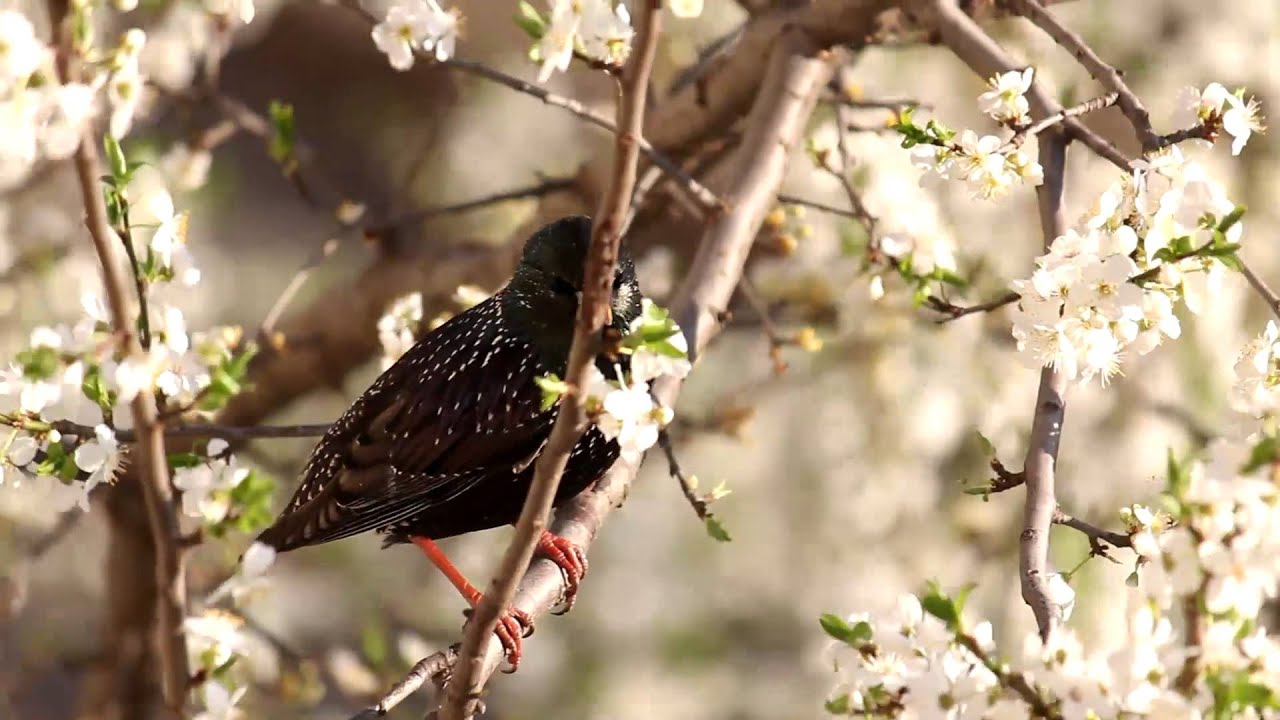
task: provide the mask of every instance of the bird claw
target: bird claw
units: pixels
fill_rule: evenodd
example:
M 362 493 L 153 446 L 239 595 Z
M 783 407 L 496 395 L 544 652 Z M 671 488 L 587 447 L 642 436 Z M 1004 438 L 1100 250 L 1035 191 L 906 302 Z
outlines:
M 514 607 L 508 607 L 498 618 L 494 631 L 503 648 L 504 654 L 510 666 L 503 673 L 514 673 L 518 668 L 522 655 L 522 640 L 533 635 L 535 629 L 533 617 L 529 613 Z M 467 608 L 463 614 L 469 621 L 475 612 L 474 608 Z
M 502 672 L 507 673 L 514 673 L 518 668 L 522 655 L 522 639 L 532 635 L 534 631 L 533 618 L 526 612 L 510 606 L 499 618 L 494 631 L 502 645 L 510 668 Z
M 574 605 L 582 580 L 588 572 L 588 560 L 585 551 L 577 544 L 560 536 L 544 531 L 539 539 L 538 548 L 544 556 L 551 560 L 560 568 L 565 580 L 565 588 L 563 600 L 563 609 L 554 614 L 561 615 L 567 613 Z

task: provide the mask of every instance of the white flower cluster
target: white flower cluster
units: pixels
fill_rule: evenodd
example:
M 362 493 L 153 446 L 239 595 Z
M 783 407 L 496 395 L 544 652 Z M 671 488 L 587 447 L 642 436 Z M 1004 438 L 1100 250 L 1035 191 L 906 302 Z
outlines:
M 1232 154 L 1237 155 L 1242 151 L 1253 133 L 1265 131 L 1260 115 L 1260 106 L 1255 97 L 1245 100 L 1243 87 L 1232 93 L 1219 83 L 1211 83 L 1202 90 L 1191 87 L 1183 88 L 1178 99 L 1178 109 L 1175 121 L 1184 126 L 1203 125 L 1215 130 L 1219 128 L 1232 137 Z
M 601 433 L 619 444 L 621 459 L 632 464 L 638 463 L 644 452 L 656 444 L 660 430 L 673 420 L 673 411 L 656 403 L 650 392 L 649 382 L 666 374 L 683 379 L 692 368 L 687 356 L 687 342 L 677 326 L 669 318 L 666 312 L 645 298 L 641 315 L 632 322 L 628 337 L 638 339 L 630 348 L 624 340 L 623 350 L 629 350 L 629 374 L 616 365 L 614 379 L 607 378 L 594 364 L 590 370 L 591 376 L 584 391 L 584 405 Z
M 1162 511 L 1135 504 L 1119 511 L 1138 561 L 1129 583 L 1127 635 L 1109 651 L 1088 653 L 1070 627 L 1058 628 L 1046 646 L 1035 633 L 1027 637 L 1019 661 L 978 662 L 975 647 L 989 660 L 995 657 L 986 623 L 969 627 L 959 619 L 962 606 L 933 592 L 920 600 L 905 595 L 892 615 L 873 622 L 867 615 L 822 619 L 827 632 L 841 641 L 834 652 L 841 679 L 827 705 L 833 713 L 882 718 L 979 718 L 995 720 L 1032 717 L 1034 701 L 1057 709 L 1061 718 L 1147 718 L 1154 720 L 1274 717 L 1280 692 L 1280 640 L 1258 621 L 1262 606 L 1280 593 L 1280 489 L 1275 480 L 1280 461 L 1280 441 L 1268 416 L 1257 432 L 1212 441 L 1201 459 L 1182 464 L 1171 458 Z M 1272 350 L 1278 331 L 1273 326 L 1242 353 L 1243 383 L 1255 381 L 1254 355 Z M 1052 600 L 1068 610 L 1074 595 L 1059 581 Z M 1175 613 L 1185 627 L 1175 633 Z
M 1020 149 L 993 135 L 980 136 L 971 130 L 965 129 L 954 142 L 917 144 L 912 151 L 913 164 L 931 174 L 923 177 L 922 183 L 935 176 L 944 179 L 959 179 L 967 183 L 974 197 L 996 199 L 1005 195 L 1015 184 L 1022 182 L 1035 186 L 1043 184 L 1043 167 Z
M 461 19 L 460 13 L 455 9 L 445 10 L 434 0 L 395 0 L 388 8 L 384 19 L 373 28 L 372 37 L 379 50 L 386 54 L 392 67 L 399 71 L 405 71 L 413 67 L 416 51 L 431 52 L 438 61 L 445 61 L 454 55 Z
M 1232 390 L 1232 405 L 1237 410 L 1258 417 L 1276 414 L 1280 409 L 1280 326 L 1273 320 L 1268 322 L 1264 333 L 1253 340 L 1243 349 L 1235 365 L 1236 381 Z
M 423 298 L 421 292 L 414 292 L 396 299 L 377 323 L 378 338 L 383 350 L 380 369 L 385 370 L 389 368 L 414 345 L 423 320 Z
M 50 509 L 88 508 L 87 495 L 99 483 L 112 480 L 121 466 L 121 450 L 112 427 L 126 427 L 131 417 L 129 404 L 144 388 L 159 391 L 169 410 L 197 406 L 201 400 L 226 399 L 236 392 L 247 354 L 234 355 L 232 348 L 240 342 L 240 332 L 229 327 L 206 333 L 189 333 L 182 311 L 170 301 L 176 279 L 179 286 L 194 284 L 200 278 L 185 244 L 185 217 L 174 211 L 173 201 L 155 169 L 141 167 L 120 194 L 129 201 L 130 233 L 140 265 L 150 268 L 147 301 L 151 348 L 141 356 L 123 355 L 103 301 L 94 291 L 82 295 L 82 316 L 73 323 L 33 329 L 28 348 L 0 372 L 0 478 L 5 484 L 49 496 L 46 504 Z M 53 428 L 55 419 L 94 429 L 83 437 L 65 436 Z M 84 483 L 71 482 L 79 472 L 89 475 Z
M 957 641 L 957 636 L 939 619 L 925 612 L 917 595 L 905 594 L 899 597 L 895 610 L 879 622 L 864 613 L 853 614 L 827 631 L 842 636 L 843 641 L 832 647 L 831 660 L 841 679 L 827 701 L 827 709 L 834 714 L 878 718 L 981 718 L 993 690 L 999 687 L 999 679 L 979 657 Z M 994 652 L 992 625 L 982 621 L 967 634 L 981 652 Z M 824 626 L 832 621 L 824 617 Z
M 626 6 L 613 0 L 552 0 L 548 17 L 543 23 L 541 36 L 532 53 L 535 60 L 540 63 L 538 82 L 546 82 L 554 72 L 567 70 L 576 52 L 593 61 L 620 67 L 628 58 L 634 33 Z
M 1013 282 L 1013 289 L 1020 294 L 1011 332 L 1030 367 L 1049 365 L 1073 379 L 1086 382 L 1097 375 L 1105 384 L 1118 371 L 1125 353 L 1147 354 L 1167 338 L 1177 338 L 1181 330 L 1173 306 L 1182 299 L 1192 312 L 1199 312 L 1234 257 L 1243 230 L 1238 209 L 1199 163 L 1185 158 L 1176 146 L 1146 160 L 1136 162 L 1132 175 L 1123 177 L 1101 195 L 1091 212 L 1066 234 L 1054 240 L 1048 253 L 1038 258 L 1031 277 Z
M 22 180 L 41 158 L 56 160 L 68 158 L 78 146 L 82 129 L 95 113 L 96 88 L 78 83 L 60 84 L 54 71 L 54 50 L 37 38 L 31 21 L 18 10 L 0 9 L 0 187 L 9 187 Z
M 979 96 L 978 101 L 982 111 L 998 122 L 1016 127 L 1020 127 L 1029 123 L 1029 104 L 1025 96 L 1031 86 L 1034 76 L 1034 68 L 1029 68 L 1022 71 L 1012 71 L 1000 74 L 988 80 L 990 90 Z

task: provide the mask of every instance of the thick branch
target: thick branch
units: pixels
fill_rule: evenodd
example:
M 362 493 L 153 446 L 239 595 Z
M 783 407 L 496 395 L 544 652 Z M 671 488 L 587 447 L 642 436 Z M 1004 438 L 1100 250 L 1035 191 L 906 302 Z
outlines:
M 546 444 L 535 465 L 534 476 L 511 541 L 498 572 L 467 625 L 453 679 L 448 685 L 441 720 L 463 720 L 472 715 L 468 701 L 479 696 L 487 677 L 484 673 L 485 644 L 492 644 L 492 635 L 500 614 L 513 600 L 517 585 L 530 564 L 538 538 L 545 529 L 560 480 L 571 452 L 587 426 L 580 389 L 587 387 L 599 348 L 599 335 L 609 321 L 614 276 L 621 239 L 635 185 L 649 80 L 661 31 L 662 1 L 652 0 L 637 7 L 636 50 L 622 73 L 612 180 L 596 215 L 584 275 L 583 291 L 565 376 L 572 390 L 562 397 L 557 417 Z

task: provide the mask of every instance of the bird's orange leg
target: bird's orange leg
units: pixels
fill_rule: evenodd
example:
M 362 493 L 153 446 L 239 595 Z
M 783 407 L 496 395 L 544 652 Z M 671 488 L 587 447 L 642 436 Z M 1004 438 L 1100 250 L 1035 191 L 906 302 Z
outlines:
M 513 673 L 520 663 L 522 649 L 522 639 L 533 633 L 533 619 L 525 612 L 510 606 L 499 617 L 495 632 L 502 644 Z M 477 607 L 482 598 L 482 593 L 470 583 L 433 540 L 419 536 L 415 536 L 410 539 L 444 575 L 463 597 L 473 610 Z
M 568 612 L 573 606 L 582 581 L 588 571 L 588 561 L 585 551 L 575 543 L 564 538 L 544 530 L 539 539 L 537 547 L 542 554 L 552 561 L 562 570 L 566 582 L 564 600 L 564 608 L 560 614 Z

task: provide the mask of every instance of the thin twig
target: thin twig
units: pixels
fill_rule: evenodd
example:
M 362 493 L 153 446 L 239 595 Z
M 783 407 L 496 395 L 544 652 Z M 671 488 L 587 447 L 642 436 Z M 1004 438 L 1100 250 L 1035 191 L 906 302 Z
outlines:
M 595 219 L 583 277 L 582 296 L 564 378 L 574 390 L 564 395 L 546 445 L 536 462 L 529 492 L 515 527 L 515 533 L 495 577 L 468 622 L 454 677 L 447 687 L 441 720 L 465 720 L 473 714 L 470 701 L 483 691 L 486 644 L 490 644 L 499 615 L 512 603 L 519 582 L 531 562 L 537 540 L 547 525 L 549 512 L 571 452 L 587 426 L 580 390 L 586 387 L 599 347 L 599 334 L 608 322 L 614 275 L 621 239 L 636 181 L 647 94 L 662 25 L 662 0 L 651 0 L 636 7 L 636 47 L 622 74 L 612 177 Z
M 1125 548 L 1132 547 L 1130 536 L 1126 534 L 1103 529 L 1068 514 L 1057 508 L 1052 514 L 1052 523 L 1074 529 L 1086 535 L 1089 539 L 1092 553 L 1107 558 L 1106 550 L 1098 544 L 1104 542 L 1116 548 Z
M 603 115 L 592 110 L 580 101 L 553 93 L 540 86 L 504 73 L 480 62 L 453 57 L 443 61 L 436 60 L 434 56 L 422 50 L 415 50 L 415 55 L 423 61 L 458 70 L 500 85 L 535 98 L 548 105 L 561 108 L 589 123 L 616 135 L 620 131 L 615 123 Z M 656 148 L 638 132 L 635 141 L 648 159 L 663 170 L 696 204 L 705 213 L 714 214 L 724 209 L 723 201 L 693 177 L 684 172 L 677 162 Z M 371 24 L 376 24 L 379 20 L 354 0 L 342 0 L 341 5 L 357 13 Z
M 1030 707 L 1032 711 L 1031 717 L 1059 720 L 1063 717 L 1061 711 L 1047 701 L 1045 693 L 1030 680 L 1024 673 L 1011 670 L 1006 663 L 998 661 L 987 653 L 974 636 L 964 632 L 956 634 L 957 642 L 963 646 L 994 674 L 1000 685 L 1017 693 Z
M 709 508 L 709 504 L 706 499 L 698 495 L 691 481 L 684 472 L 676 456 L 668 431 L 665 428 L 659 431 L 658 444 L 665 454 L 668 464 L 668 471 L 672 478 L 677 480 L 683 495 L 700 520 L 704 522 L 713 515 Z
M 329 238 L 319 245 L 295 272 L 267 313 L 259 328 L 258 337 L 269 346 L 274 346 L 271 340 L 276 323 L 313 271 L 336 252 L 340 242 L 334 238 Z
M 953 304 L 946 300 L 932 296 L 926 299 L 926 304 L 932 309 L 947 316 L 937 322 L 942 323 L 947 323 L 970 314 L 991 312 L 1010 304 L 1017 302 L 1021 297 L 1017 292 L 1010 291 L 992 300 L 968 306 L 961 306 Z
M 804 198 L 784 193 L 780 193 L 777 198 L 779 203 L 800 206 L 856 220 L 860 220 L 859 216 L 849 209 L 839 207 L 819 201 Z
M 549 178 L 532 185 L 455 203 L 413 211 L 391 219 L 383 226 L 371 228 L 367 231 L 376 235 L 385 234 L 393 229 L 407 227 L 431 218 L 462 213 L 513 200 L 537 198 L 572 188 L 575 182 L 574 178 Z
M 417 691 L 426 681 L 435 679 L 447 673 L 458 661 L 459 645 L 454 645 L 447 649 L 428 656 L 416 663 L 410 671 L 375 703 L 351 718 L 351 720 L 371 720 L 385 716 L 405 699 Z
M 1048 128 L 1061 123 L 1068 119 L 1077 117 L 1109 107 L 1116 103 L 1119 95 L 1113 92 L 1061 110 L 1033 124 L 1022 130 L 1017 131 L 1010 142 L 1019 145 L 1027 140 L 1036 136 Z
M 757 315 L 764 333 L 769 343 L 769 350 L 770 358 L 773 363 L 775 374 L 782 375 L 786 370 L 788 366 L 782 356 L 781 350 L 785 345 L 794 344 L 794 338 L 788 338 L 780 331 L 772 318 L 767 305 L 748 278 L 744 277 L 739 284 L 738 292 L 746 302 L 750 305 Z
M 1280 296 L 1272 289 L 1267 284 L 1250 266 L 1241 260 L 1241 271 L 1249 283 L 1254 289 L 1263 299 L 1273 314 L 1280 318 Z
M 237 426 L 206 424 L 191 424 L 164 428 L 164 436 L 170 438 L 217 438 L 240 441 L 253 439 L 314 437 L 324 435 L 329 428 L 329 424 L 319 424 L 284 426 Z M 74 435 L 80 437 L 93 437 L 95 428 L 67 421 L 56 421 L 49 424 L 64 435 Z M 115 430 L 116 440 L 121 443 L 139 443 L 139 434 L 133 430 Z
M 131 403 L 134 426 L 139 434 L 139 446 L 134 452 L 149 527 L 155 554 L 156 604 L 157 614 L 155 625 L 159 671 L 165 702 L 170 711 L 180 717 L 183 713 L 188 685 L 186 642 L 180 626 L 186 614 L 186 593 L 182 550 L 178 544 L 178 508 L 170 480 L 162 427 L 157 421 L 156 399 L 152 389 L 143 387 Z M 140 357 L 143 351 L 134 326 L 125 280 L 122 276 L 99 182 L 102 172 L 97 150 L 97 138 L 90 125 L 82 134 L 75 158 L 79 189 L 86 216 L 86 224 L 99 259 L 113 327 L 117 335 L 122 338 L 129 356 Z M 50 17 L 58 37 L 57 69 L 60 81 L 71 81 L 72 47 L 67 3 L 63 0 L 49 0 Z
M 1055 42 L 1066 50 L 1099 82 L 1111 93 L 1116 93 L 1119 108 L 1129 120 L 1144 151 L 1157 149 L 1161 144 L 1160 136 L 1153 130 L 1149 114 L 1138 97 L 1127 85 L 1116 68 L 1102 60 L 1094 50 L 1077 34 L 1065 27 L 1044 7 L 1036 0 L 1004 0 L 1012 10 L 1022 15 L 1052 38 Z

